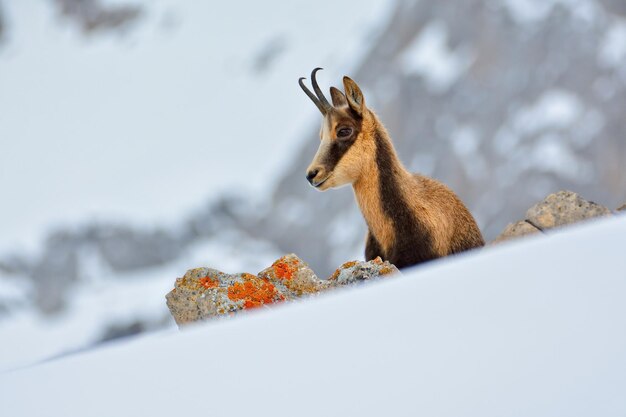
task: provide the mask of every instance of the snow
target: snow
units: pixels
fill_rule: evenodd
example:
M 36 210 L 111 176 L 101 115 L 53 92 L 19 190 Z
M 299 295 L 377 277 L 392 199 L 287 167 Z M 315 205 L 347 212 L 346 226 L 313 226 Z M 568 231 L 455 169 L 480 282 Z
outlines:
M 449 137 L 450 143 L 450 147 L 459 158 L 463 167 L 469 178 L 477 180 L 488 175 L 487 163 L 482 152 L 480 150 L 480 146 L 481 142 L 480 133 L 474 126 L 468 125 L 461 125 L 455 129 Z
M 401 57 L 401 64 L 405 74 L 414 74 L 424 78 L 427 86 L 433 93 L 440 94 L 445 93 L 466 71 L 470 67 L 472 60 L 470 51 L 461 46 L 452 51 L 448 46 L 448 36 L 447 29 L 444 23 L 439 21 L 435 21 L 428 24 L 408 46 Z
M 404 276 L 231 319 L 196 326 L 180 332 L 165 331 L 52 361 L 35 367 L 0 374 L 0 395 L 3 411 L 12 416 L 207 415 L 333 416 L 337 415 L 538 416 L 623 416 L 626 412 L 626 303 L 626 258 L 622 255 L 626 240 L 626 217 L 622 216 L 580 225 L 561 231 L 439 261 L 408 271 Z
M 29 283 L 22 277 L 15 276 L 7 274 L 7 275 L 0 273 L 0 278 L 2 281 L 2 285 L 0 285 L 0 301 L 5 302 L 23 302 L 26 296 L 25 295 L 29 290 Z
M 626 60 L 626 22 L 619 21 L 614 23 L 608 28 L 604 38 L 602 48 L 599 50 L 598 55 L 599 62 L 605 66 L 611 68 L 618 68 L 622 66 Z
M 584 106 L 580 99 L 574 94 L 568 91 L 562 90 L 548 90 L 541 95 L 536 101 L 530 105 L 519 110 L 515 116 L 513 123 L 515 129 L 522 134 L 528 135 L 535 134 L 540 131 L 548 129 L 563 129 L 574 124 L 577 119 L 582 115 Z
M 501 174 L 497 176 L 505 184 L 512 184 L 521 172 L 550 172 L 562 178 L 581 183 L 588 182 L 593 176 L 593 164 L 578 155 L 574 150 L 579 150 L 589 146 L 592 141 L 605 127 L 604 117 L 596 108 L 584 104 L 579 97 L 569 91 L 560 89 L 549 89 L 538 95 L 535 99 L 512 111 L 509 117 L 496 134 L 495 149 L 499 154 L 510 159 L 513 163 L 504 165 Z M 539 198 L 552 190 L 543 190 L 538 185 L 536 194 Z
M 60 25 L 61 20 L 47 2 L 27 1 L 7 2 L 4 11 L 11 20 L 11 34 L 0 53 L 0 187 L 3 191 L 0 221 L 0 253 L 36 249 L 46 232 L 53 226 L 91 220 L 121 221 L 148 225 L 174 223 L 195 207 L 225 191 L 239 190 L 250 195 L 266 193 L 310 127 L 316 111 L 297 86 L 297 80 L 319 65 L 328 69 L 319 75 L 324 86 L 337 81 L 368 50 L 369 38 L 393 5 L 381 0 L 335 2 L 325 1 L 204 2 L 171 0 L 139 1 L 147 11 L 135 28 L 122 35 L 84 38 L 67 25 Z M 282 44 L 268 59 L 268 46 L 275 45 L 278 38 Z M 259 58 L 263 58 L 265 71 L 257 71 Z M 320 30 L 320 22 L 334 30 Z
M 592 0 L 501 0 L 503 5 L 507 10 L 513 19 L 519 24 L 528 25 L 547 18 L 552 11 L 558 6 L 569 12 L 574 17 L 583 22 L 588 23 L 596 19 L 599 13 L 597 4 Z
M 522 164 L 525 169 L 548 172 L 552 172 L 565 178 L 574 181 L 583 182 L 587 179 L 592 178 L 594 169 L 592 163 L 578 158 L 574 152 L 568 147 L 565 139 L 560 135 L 552 134 L 548 133 L 541 136 L 536 144 L 529 153 L 529 157 Z

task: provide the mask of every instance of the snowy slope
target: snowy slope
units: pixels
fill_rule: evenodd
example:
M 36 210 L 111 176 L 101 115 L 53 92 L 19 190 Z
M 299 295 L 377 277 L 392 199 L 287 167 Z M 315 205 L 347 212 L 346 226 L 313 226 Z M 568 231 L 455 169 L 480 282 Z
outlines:
M 93 218 L 124 221 L 151 225 L 176 221 L 190 210 L 226 190 L 267 191 L 298 144 L 300 133 L 309 131 L 316 112 L 297 86 L 297 78 L 308 74 L 316 66 L 327 66 L 323 80 L 335 79 L 358 62 L 380 22 L 384 21 L 390 3 L 380 0 L 334 2 L 330 1 L 199 2 L 190 0 L 134 1 L 145 6 L 145 15 L 136 28 L 123 36 L 84 38 L 60 21 L 47 2 L 30 1 L 6 2 L 6 15 L 12 19 L 10 38 L 0 51 L 0 187 L 3 191 L 0 215 L 0 253 L 35 248 L 52 225 L 73 224 Z
M 174 415 L 395 416 L 623 416 L 626 412 L 626 303 L 626 258 L 622 255 L 626 242 L 626 216 L 580 226 L 545 237 L 523 241 L 433 263 L 409 272 L 403 277 L 230 320 L 207 324 L 181 332 L 154 334 L 30 368 L 0 375 L 0 401 L 3 411 L 12 416 L 170 416 Z

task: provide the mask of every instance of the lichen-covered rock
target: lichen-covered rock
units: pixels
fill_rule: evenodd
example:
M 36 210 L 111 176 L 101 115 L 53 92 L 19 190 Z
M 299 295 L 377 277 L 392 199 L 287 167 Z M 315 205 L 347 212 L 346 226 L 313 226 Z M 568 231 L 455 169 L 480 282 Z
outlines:
M 286 300 L 288 296 L 282 292 L 266 278 L 262 278 L 248 273 L 232 274 L 227 274 L 211 268 L 198 268 L 187 271 L 184 277 L 176 279 L 175 288 L 166 295 L 167 306 L 178 325 L 214 317 L 227 315 L 245 309 L 249 309 Z
M 319 293 L 332 288 L 356 283 L 400 272 L 395 266 L 378 258 L 368 262 L 353 261 L 343 265 L 327 280 L 320 280 L 304 261 L 292 253 L 282 257 L 257 275 L 245 273 L 237 274 L 227 274 L 211 268 L 198 268 L 189 270 L 182 278 L 176 279 L 175 288 L 166 295 L 167 306 L 179 326 L 196 321 L 231 315 L 238 312 L 279 302 L 292 300 Z
M 495 244 L 503 242 L 512 239 L 534 234 L 542 232 L 539 229 L 528 222 L 524 220 L 509 224 L 505 229 L 491 244 Z
M 373 260 L 367 262 L 353 261 L 345 263 L 339 268 L 327 279 L 331 286 L 340 286 L 362 282 L 372 279 L 399 273 L 399 271 L 396 266 L 386 261 L 382 262 L 382 258 L 378 257 Z
M 303 261 L 294 254 L 288 254 L 275 261 L 272 265 L 258 274 L 259 277 L 268 280 L 290 298 L 294 298 L 317 293 L 327 288 L 328 284 L 326 281 L 320 280 L 306 262 Z
M 611 211 L 605 207 L 590 201 L 585 200 L 577 194 L 569 191 L 561 191 L 550 195 L 543 201 L 530 208 L 526 214 L 526 220 L 541 230 L 562 226 L 601 216 L 608 216 L 612 215 Z

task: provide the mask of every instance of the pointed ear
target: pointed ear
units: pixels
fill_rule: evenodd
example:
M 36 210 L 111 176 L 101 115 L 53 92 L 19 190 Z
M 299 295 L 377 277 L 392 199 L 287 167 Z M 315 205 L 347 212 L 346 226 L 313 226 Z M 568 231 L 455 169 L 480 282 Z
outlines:
M 362 116 L 364 112 L 365 108 L 365 103 L 362 91 L 354 81 L 348 77 L 344 76 L 343 80 L 346 97 L 348 104 L 358 115 Z
M 348 105 L 348 103 L 345 95 L 338 89 L 334 87 L 330 87 L 330 91 L 332 102 L 334 107 L 340 107 Z

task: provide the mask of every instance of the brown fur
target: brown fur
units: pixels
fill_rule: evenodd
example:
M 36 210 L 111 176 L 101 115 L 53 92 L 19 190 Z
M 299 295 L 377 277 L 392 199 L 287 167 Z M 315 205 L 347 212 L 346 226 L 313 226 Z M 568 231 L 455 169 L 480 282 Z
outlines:
M 316 188 L 322 191 L 348 184 L 352 184 L 357 202 L 368 226 L 365 256 L 369 260 L 379 256 L 401 268 L 485 245 L 475 220 L 461 201 L 447 186 L 433 179 L 407 171 L 398 158 L 388 134 L 376 115 L 366 107 L 361 90 L 350 78 L 344 77 L 345 95 L 335 88 L 331 88 L 333 107 L 325 112 L 320 134 L 321 140 L 320 148 L 308 170 L 307 177 Z M 351 129 L 350 137 L 340 137 L 341 129 Z

